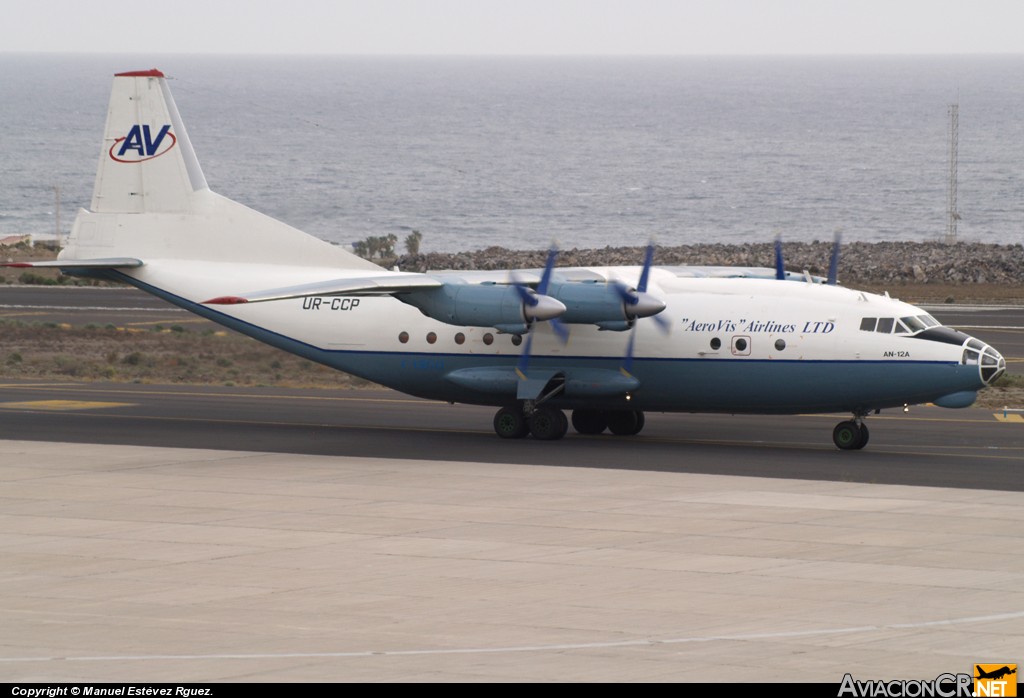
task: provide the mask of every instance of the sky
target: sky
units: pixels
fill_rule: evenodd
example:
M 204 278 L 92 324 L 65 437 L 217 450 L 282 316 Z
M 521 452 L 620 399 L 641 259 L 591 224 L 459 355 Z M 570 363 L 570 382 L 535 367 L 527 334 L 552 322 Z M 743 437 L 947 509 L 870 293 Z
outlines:
M 429 55 L 743 55 L 1024 53 L 1024 0 L 249 0 L 245 2 L 217 0 L 179 0 L 163 3 L 116 0 L 5 0 L 0 32 L 0 52 L 290 54 Z

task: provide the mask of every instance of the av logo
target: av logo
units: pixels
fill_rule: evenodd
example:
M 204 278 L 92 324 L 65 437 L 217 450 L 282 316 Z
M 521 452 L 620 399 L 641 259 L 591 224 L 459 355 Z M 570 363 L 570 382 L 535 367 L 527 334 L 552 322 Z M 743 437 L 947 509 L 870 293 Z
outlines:
M 1017 696 L 1016 664 L 1003 665 L 999 664 L 974 664 L 974 676 L 975 686 L 973 695 L 980 698 L 997 697 L 1010 697 Z
M 156 158 L 172 149 L 176 143 L 176 137 L 170 131 L 170 124 L 163 125 L 155 135 L 149 125 L 136 125 L 131 128 L 126 136 L 116 139 L 110 149 L 109 154 L 114 161 L 125 163 L 138 163 Z

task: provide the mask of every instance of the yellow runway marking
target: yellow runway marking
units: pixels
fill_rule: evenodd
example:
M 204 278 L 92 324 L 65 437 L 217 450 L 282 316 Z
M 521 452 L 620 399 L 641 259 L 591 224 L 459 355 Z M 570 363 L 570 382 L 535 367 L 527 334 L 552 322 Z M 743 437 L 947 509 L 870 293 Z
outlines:
M 1024 417 L 1020 414 L 1005 414 L 1001 412 L 997 413 L 994 413 L 994 417 L 1001 422 L 1024 423 Z
M 5 384 L 0 387 L 16 389 L 28 387 L 38 387 L 40 392 L 69 392 L 155 396 L 176 396 L 210 398 L 244 398 L 248 400 L 278 400 L 385 403 L 403 403 L 427 405 L 447 404 L 440 401 L 435 401 L 411 398 L 378 398 L 359 396 L 355 397 L 331 396 L 275 395 L 265 395 L 231 392 L 215 392 L 143 390 L 124 390 L 109 388 L 93 388 L 79 384 L 55 384 Z
M 18 313 L 0 313 L 0 317 L 8 318 L 30 316 L 38 316 L 45 315 L 48 313 L 40 312 L 20 312 Z
M 0 403 L 0 409 L 22 409 L 56 411 L 66 411 L 96 409 L 129 406 L 133 406 L 135 403 L 104 402 L 69 400 L 42 400 L 40 401 L 8 402 Z

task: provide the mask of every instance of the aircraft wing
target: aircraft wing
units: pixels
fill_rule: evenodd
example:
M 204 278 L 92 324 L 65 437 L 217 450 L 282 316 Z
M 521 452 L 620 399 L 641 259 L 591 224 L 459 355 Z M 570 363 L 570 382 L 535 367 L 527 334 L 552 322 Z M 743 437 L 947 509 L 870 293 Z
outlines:
M 134 258 L 94 258 L 77 260 L 69 259 L 58 259 L 54 260 L 14 262 L 0 263 L 2 267 L 21 268 L 100 269 L 135 268 L 144 265 L 141 260 Z
M 440 287 L 444 285 L 442 281 L 422 274 L 393 272 L 386 275 L 354 278 L 344 278 L 265 290 L 255 291 L 235 296 L 222 296 L 205 301 L 204 304 L 219 305 L 228 305 L 255 302 L 262 302 L 316 296 L 358 296 L 391 295 L 420 290 Z

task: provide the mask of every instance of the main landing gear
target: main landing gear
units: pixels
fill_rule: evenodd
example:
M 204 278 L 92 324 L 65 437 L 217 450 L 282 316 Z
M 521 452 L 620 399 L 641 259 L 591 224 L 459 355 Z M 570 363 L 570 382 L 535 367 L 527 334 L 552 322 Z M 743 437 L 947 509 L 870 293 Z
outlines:
M 514 439 L 523 438 L 528 434 L 539 440 L 558 440 L 566 435 L 569 423 L 563 411 L 547 406 L 541 407 L 531 406 L 527 402 L 520 405 L 505 407 L 499 410 L 494 417 L 494 430 L 501 438 Z M 613 410 L 609 411 L 576 409 L 572 414 L 572 424 L 577 433 L 593 435 L 599 434 L 607 430 L 616 435 L 636 435 L 644 428 L 645 420 L 643 412 L 636 410 Z
M 836 446 L 842 450 L 857 450 L 861 449 L 868 443 L 869 437 L 869 431 L 861 416 L 856 416 L 855 419 L 841 422 L 834 428 L 833 435 L 833 439 Z

